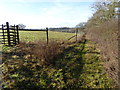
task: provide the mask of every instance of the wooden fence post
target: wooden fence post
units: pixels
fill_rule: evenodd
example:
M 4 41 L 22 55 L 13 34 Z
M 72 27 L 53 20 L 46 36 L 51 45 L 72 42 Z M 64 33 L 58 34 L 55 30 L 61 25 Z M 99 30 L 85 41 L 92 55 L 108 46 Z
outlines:
M 78 29 L 76 27 L 76 40 L 77 42 L 77 37 Z
M 46 28 L 46 35 L 47 45 L 48 43 L 49 38 L 48 35 L 48 28 Z
M 13 41 L 14 43 L 12 44 L 16 45 L 17 44 L 16 41 L 16 27 L 14 23 L 13 30 L 14 28 L 14 34 L 13 32 L 14 37 L 13 35 Z
M 3 44 L 5 44 L 5 36 L 4 29 L 4 25 L 2 23 L 2 27 L 3 39 Z
M 19 45 L 19 34 L 18 25 L 16 25 L 17 33 L 17 39 Z
M 10 23 L 6 22 L 7 27 L 7 31 L 8 43 L 9 47 L 11 45 L 10 40 L 10 35 L 9 28 L 9 24 Z

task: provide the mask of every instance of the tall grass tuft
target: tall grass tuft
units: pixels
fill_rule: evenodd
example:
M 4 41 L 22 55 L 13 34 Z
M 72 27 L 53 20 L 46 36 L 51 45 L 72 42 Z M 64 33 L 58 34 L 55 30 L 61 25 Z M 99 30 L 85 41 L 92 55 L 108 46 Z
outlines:
M 25 43 L 27 42 L 21 42 L 19 45 L 23 52 L 24 51 L 26 54 L 25 58 L 28 59 L 37 59 L 38 60 L 40 65 L 50 64 L 54 61 L 51 60 L 55 60 L 53 58 L 57 57 L 57 53 L 58 54 L 62 51 L 64 46 L 61 46 L 60 43 L 52 40 L 53 41 L 50 41 L 47 45 L 47 43 L 43 41 L 31 42 Z

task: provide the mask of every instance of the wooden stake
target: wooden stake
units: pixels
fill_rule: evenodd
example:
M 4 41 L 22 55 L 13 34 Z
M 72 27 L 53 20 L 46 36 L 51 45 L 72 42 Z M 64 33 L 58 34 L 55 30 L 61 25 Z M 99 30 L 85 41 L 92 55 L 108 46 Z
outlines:
M 49 41 L 48 32 L 48 28 L 46 28 L 46 35 L 47 45 Z

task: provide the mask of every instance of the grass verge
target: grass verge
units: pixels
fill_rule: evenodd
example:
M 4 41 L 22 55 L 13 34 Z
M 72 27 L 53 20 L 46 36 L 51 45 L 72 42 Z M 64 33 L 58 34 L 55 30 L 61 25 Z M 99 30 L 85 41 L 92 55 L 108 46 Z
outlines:
M 8 56 L 9 54 L 11 58 L 12 59 L 4 58 L 8 60 L 4 60 L 5 62 L 1 65 L 3 73 L 3 85 L 4 89 L 9 89 L 28 90 L 44 88 L 55 88 L 59 89 L 66 88 L 68 89 L 73 88 L 112 88 L 114 84 L 112 83 L 114 83 L 106 74 L 103 70 L 103 67 L 101 62 L 99 58 L 99 53 L 95 48 L 89 41 L 84 40 L 80 43 L 78 43 L 70 44 L 64 47 L 64 49 L 61 49 L 59 46 L 59 49 L 58 49 L 54 48 L 56 46 L 58 48 L 57 45 L 57 44 L 52 45 L 52 43 L 50 46 L 53 47 L 52 49 L 48 49 L 49 46 L 46 46 L 45 47 L 41 46 L 36 47 L 33 45 L 29 44 L 25 44 L 26 46 L 23 44 L 22 48 L 24 48 L 25 46 L 26 51 L 18 47 L 17 47 L 11 50 L 7 50 L 6 52 Z M 31 51 L 31 46 L 36 50 L 35 48 L 39 48 L 42 47 L 43 50 L 51 51 L 48 56 L 50 57 L 52 52 L 54 56 L 54 51 L 56 51 L 57 50 L 61 52 L 55 52 L 55 56 L 50 59 L 45 57 L 43 53 L 43 57 L 38 55 L 36 57 L 36 53 L 32 53 L 33 52 L 34 52 L 33 48 Z M 11 56 L 10 52 L 11 53 L 17 53 L 13 56 Z M 30 52 L 31 53 L 34 57 L 29 56 Z M 43 61 L 46 63 L 41 63 Z M 29 54 L 28 55 L 28 56 L 25 55 Z

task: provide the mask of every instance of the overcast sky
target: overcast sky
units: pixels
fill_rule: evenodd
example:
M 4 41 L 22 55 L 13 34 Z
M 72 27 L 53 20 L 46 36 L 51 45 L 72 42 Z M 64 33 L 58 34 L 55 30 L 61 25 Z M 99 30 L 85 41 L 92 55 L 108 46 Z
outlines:
M 26 28 L 34 28 L 57 27 L 74 27 L 80 22 L 86 22 L 92 15 L 92 11 L 90 7 L 94 1 L 92 0 L 1 0 L 0 3 L 0 24 L 4 24 L 6 22 L 10 22 L 11 26 L 13 24 L 21 24 L 19 23 L 26 25 Z

